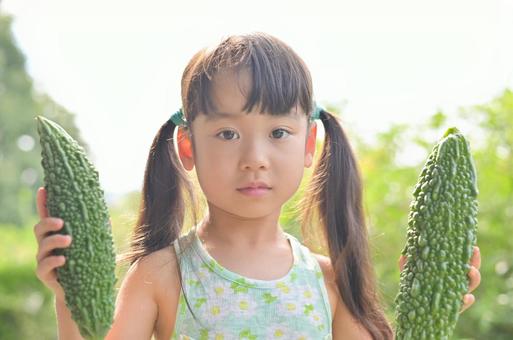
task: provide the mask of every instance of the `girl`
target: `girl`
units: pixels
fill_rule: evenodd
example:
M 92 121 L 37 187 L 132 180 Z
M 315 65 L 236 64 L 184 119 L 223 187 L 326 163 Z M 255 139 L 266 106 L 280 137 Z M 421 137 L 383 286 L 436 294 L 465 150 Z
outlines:
M 337 116 L 314 105 L 311 76 L 302 59 L 283 42 L 267 34 L 256 33 L 227 38 L 214 48 L 202 50 L 195 54 L 185 69 L 182 79 L 182 109 L 161 126 L 151 146 L 144 178 L 141 206 L 129 253 L 122 259 L 131 263 L 117 297 L 114 321 L 108 339 L 163 339 L 392 339 L 394 331 L 385 316 L 379 299 L 372 267 L 362 206 L 362 189 L 357 163 Z M 49 255 L 54 248 L 69 247 L 71 240 L 61 235 L 46 236 L 48 232 L 61 228 L 65 221 L 48 217 L 44 188 L 39 188 L 38 209 L 42 220 L 34 227 L 39 246 L 37 273 L 39 279 L 55 293 L 59 339 L 81 339 L 80 334 L 64 302 L 64 293 L 55 276 L 55 268 L 64 264 L 65 259 Z M 325 132 L 324 148 L 301 206 L 303 235 L 319 227 L 330 257 L 315 254 L 291 235 L 283 231 L 278 221 L 283 204 L 297 191 L 305 169 L 313 164 L 316 136 L 316 118 L 323 124 Z M 203 219 L 197 223 L 196 200 L 187 172 L 194 169 L 209 207 Z M 479 285 L 479 252 L 471 260 L 470 291 Z M 184 229 L 186 207 L 190 207 L 191 227 Z M 471 299 L 465 301 L 463 310 L 473 303 Z M 401 256 L 400 267 L 405 264 Z

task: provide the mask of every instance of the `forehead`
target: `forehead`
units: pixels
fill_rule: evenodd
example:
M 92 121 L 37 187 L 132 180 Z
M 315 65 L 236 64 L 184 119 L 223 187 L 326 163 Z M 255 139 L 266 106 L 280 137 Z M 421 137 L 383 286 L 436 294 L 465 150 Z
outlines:
M 212 100 L 213 108 L 207 115 L 211 115 L 212 113 L 214 119 L 222 117 L 226 118 L 227 114 L 241 112 L 247 101 L 252 88 L 250 72 L 246 70 L 241 70 L 237 72 L 225 70 L 218 73 L 213 77 L 209 94 Z
M 292 107 L 289 111 L 278 114 L 272 114 L 269 112 L 262 112 L 258 104 L 252 107 L 250 111 L 244 110 L 252 89 L 251 75 L 247 69 L 242 69 L 237 71 L 229 71 L 225 70 L 218 73 L 213 77 L 210 90 L 211 101 L 214 107 L 208 112 L 198 115 L 208 122 L 213 122 L 226 119 L 235 120 L 241 119 L 247 115 L 262 115 L 272 119 L 283 118 L 297 121 L 306 116 L 299 104 Z

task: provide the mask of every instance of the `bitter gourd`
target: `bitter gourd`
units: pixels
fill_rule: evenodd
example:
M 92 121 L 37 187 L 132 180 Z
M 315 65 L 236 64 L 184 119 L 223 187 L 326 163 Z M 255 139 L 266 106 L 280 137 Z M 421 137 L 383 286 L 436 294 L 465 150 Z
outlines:
M 65 302 L 83 337 L 87 339 L 104 339 L 113 321 L 115 298 L 115 252 L 108 210 L 104 197 L 104 193 L 100 186 L 98 172 L 88 159 L 84 150 L 59 124 L 41 116 L 37 116 L 37 128 L 40 139 L 45 188 L 47 195 L 47 208 L 50 216 L 61 218 L 65 222 L 59 233 L 72 236 L 73 241 L 69 247 L 56 249 L 53 255 L 63 255 L 67 258 L 65 264 L 57 269 L 57 278 L 65 293 Z
M 432 150 L 422 170 L 414 190 L 408 219 L 407 242 L 401 253 L 407 257 L 407 261 L 400 275 L 400 284 L 399 291 L 395 299 L 396 333 L 396 340 L 449 339 L 455 328 L 463 302 L 463 296 L 468 290 L 468 282 L 469 261 L 477 240 L 477 221 L 478 201 L 477 174 L 468 143 L 464 136 L 455 128 L 450 128 Z

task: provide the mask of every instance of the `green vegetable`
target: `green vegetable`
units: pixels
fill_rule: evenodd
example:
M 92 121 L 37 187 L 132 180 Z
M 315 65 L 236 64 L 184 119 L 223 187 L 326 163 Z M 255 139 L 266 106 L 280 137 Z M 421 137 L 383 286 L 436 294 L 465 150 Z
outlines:
M 450 128 L 434 147 L 421 173 L 417 184 L 414 190 L 408 222 L 407 241 L 402 253 L 407 257 L 406 265 L 400 275 L 400 288 L 395 300 L 396 308 L 396 340 L 449 339 L 455 328 L 463 302 L 463 295 L 468 292 L 468 279 L 469 263 L 476 241 L 478 204 L 476 199 L 478 194 L 476 172 L 469 145 L 463 135 L 455 128 Z
M 115 253 L 108 210 L 99 181 L 98 173 L 87 157 L 83 148 L 58 124 L 41 116 L 37 116 L 37 125 L 42 151 L 42 162 L 49 215 L 63 219 L 64 224 L 59 233 L 73 236 L 70 247 L 56 249 L 53 255 L 65 255 L 66 263 L 57 269 L 57 277 L 65 293 L 65 302 L 83 337 L 87 339 L 103 339 L 112 325 L 115 302 Z

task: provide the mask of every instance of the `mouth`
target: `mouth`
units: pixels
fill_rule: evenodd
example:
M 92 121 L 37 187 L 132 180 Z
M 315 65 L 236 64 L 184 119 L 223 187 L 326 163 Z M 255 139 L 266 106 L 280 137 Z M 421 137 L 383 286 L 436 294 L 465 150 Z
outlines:
M 244 187 L 238 188 L 236 189 L 239 190 L 246 190 L 265 189 L 272 189 L 270 186 L 263 182 L 253 182 L 248 185 Z
M 250 185 L 242 188 L 238 188 L 237 191 L 238 191 L 245 195 L 254 197 L 256 196 L 260 196 L 264 195 L 273 189 L 266 184 L 264 183 L 253 183 Z
M 247 188 L 237 189 L 238 191 L 247 196 L 257 197 L 260 196 L 267 194 L 271 189 L 269 188 L 264 188 L 262 187 L 258 188 L 254 188 L 251 187 Z

